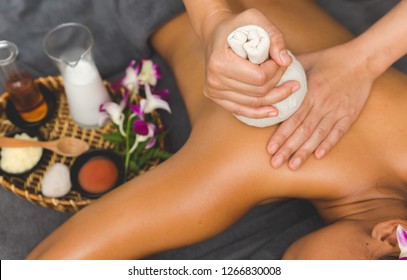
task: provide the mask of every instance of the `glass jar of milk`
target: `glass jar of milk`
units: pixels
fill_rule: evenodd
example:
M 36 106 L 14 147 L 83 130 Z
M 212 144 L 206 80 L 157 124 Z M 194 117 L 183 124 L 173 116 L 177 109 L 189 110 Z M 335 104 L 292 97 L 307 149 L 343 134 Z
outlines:
M 110 100 L 110 98 L 101 78 L 93 59 L 92 53 L 93 39 L 91 32 L 86 26 L 78 23 L 64 23 L 49 31 L 44 38 L 44 50 L 58 68 L 62 75 L 70 113 L 74 121 L 79 125 L 85 128 L 94 128 L 98 126 L 102 113 L 98 110 L 102 104 Z

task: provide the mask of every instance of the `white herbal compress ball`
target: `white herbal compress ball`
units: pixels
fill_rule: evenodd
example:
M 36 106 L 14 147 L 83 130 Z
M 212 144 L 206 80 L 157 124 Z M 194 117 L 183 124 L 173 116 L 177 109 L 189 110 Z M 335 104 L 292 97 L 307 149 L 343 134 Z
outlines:
M 289 52 L 288 52 L 292 59 L 292 63 L 290 64 L 277 85 L 278 86 L 289 80 L 295 80 L 299 82 L 300 88 L 282 101 L 272 105 L 277 108 L 279 112 L 278 116 L 258 119 L 249 118 L 235 115 L 239 120 L 251 126 L 260 127 L 265 127 L 277 124 L 285 120 L 298 110 L 307 92 L 307 84 L 305 72 L 299 61 Z M 238 28 L 231 33 L 227 39 L 229 45 L 234 52 L 241 57 L 247 59 L 253 63 L 260 64 L 269 58 L 270 39 L 268 33 L 261 27 L 254 25 L 246 25 Z

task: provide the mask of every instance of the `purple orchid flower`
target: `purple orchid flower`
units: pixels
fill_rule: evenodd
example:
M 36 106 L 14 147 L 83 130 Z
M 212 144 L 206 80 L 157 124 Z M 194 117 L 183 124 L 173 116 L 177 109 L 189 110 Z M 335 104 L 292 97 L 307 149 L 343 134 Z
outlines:
M 399 260 L 407 260 L 407 231 L 400 225 L 398 225 L 396 232 L 398 243 L 400 250 Z
M 162 75 L 159 67 L 158 64 L 153 64 L 153 71 L 155 76 L 159 79 L 161 79 Z
M 156 141 L 154 135 L 156 128 L 154 124 L 146 122 L 143 120 L 137 120 L 136 122 L 135 120 L 133 127 L 133 131 L 136 135 L 136 139 L 133 145 L 129 151 L 130 154 L 136 149 L 139 143 L 149 140 L 149 141 L 146 146 L 146 150 L 151 148 L 155 145 Z
M 139 135 L 144 136 L 145 136 L 149 134 L 149 130 L 148 123 L 143 120 L 138 120 L 134 122 L 133 127 L 133 132 Z
M 121 88 L 123 84 L 123 79 L 125 78 L 122 78 L 116 81 L 111 83 L 110 85 L 112 89 L 112 90 L 117 91 Z
M 150 149 L 155 146 L 156 142 L 156 138 L 155 137 L 151 137 L 145 148 L 148 149 Z
M 144 120 L 144 113 L 143 108 L 139 105 L 135 104 L 131 104 L 133 105 L 130 105 L 130 109 L 131 109 L 133 113 L 141 119 Z
M 162 99 L 164 100 L 168 100 L 169 96 L 169 90 L 167 89 L 153 89 L 152 92 L 152 94 L 158 96 Z

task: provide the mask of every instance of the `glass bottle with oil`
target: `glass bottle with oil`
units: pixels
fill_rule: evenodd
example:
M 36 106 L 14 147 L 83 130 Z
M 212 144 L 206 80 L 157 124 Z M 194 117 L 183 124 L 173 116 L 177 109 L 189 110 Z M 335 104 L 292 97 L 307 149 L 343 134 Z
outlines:
M 13 104 L 22 119 L 29 123 L 32 123 L 40 121 L 47 115 L 48 108 L 43 96 L 35 83 L 33 78 L 30 73 L 22 69 L 17 65 L 16 60 L 18 53 L 18 48 L 14 43 L 4 40 L 0 42 L 0 67 L 4 76 L 3 85 L 9 95 L 9 99 Z

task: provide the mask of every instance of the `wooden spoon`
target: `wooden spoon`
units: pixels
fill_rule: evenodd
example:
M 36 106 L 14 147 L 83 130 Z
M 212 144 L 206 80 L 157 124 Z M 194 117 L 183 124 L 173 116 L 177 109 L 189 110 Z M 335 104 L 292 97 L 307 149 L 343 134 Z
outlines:
M 20 139 L 5 137 L 0 137 L 0 147 L 6 147 L 10 148 L 15 147 L 41 147 L 54 152 L 60 155 L 69 157 L 73 157 L 77 156 L 81 154 L 89 149 L 89 145 L 84 141 L 73 137 L 63 138 L 57 140 L 49 141 L 34 141 L 30 140 Z

